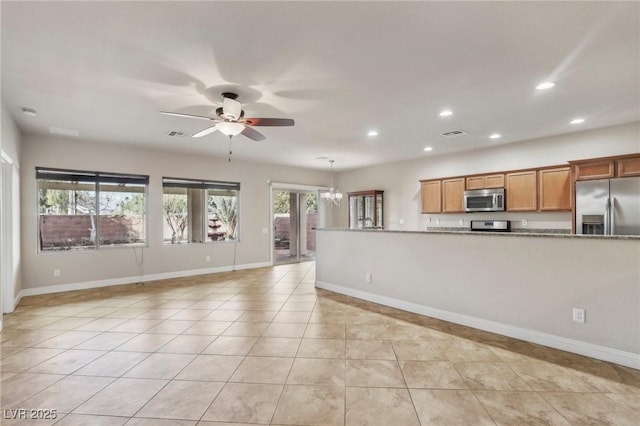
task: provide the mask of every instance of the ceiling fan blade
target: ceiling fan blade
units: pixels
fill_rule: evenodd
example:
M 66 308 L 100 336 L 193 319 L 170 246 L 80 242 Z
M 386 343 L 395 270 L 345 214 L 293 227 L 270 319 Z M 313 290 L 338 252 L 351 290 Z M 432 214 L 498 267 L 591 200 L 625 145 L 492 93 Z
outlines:
M 209 134 L 214 132 L 218 130 L 216 126 L 216 125 L 209 127 L 202 130 L 192 135 L 193 138 L 197 138 L 202 137 Z
M 240 118 L 242 111 L 242 106 L 240 102 L 234 99 L 228 97 L 224 97 L 223 102 L 223 112 L 226 119 L 236 120 Z
M 180 117 L 193 118 L 207 120 L 215 120 L 215 118 L 208 117 L 181 113 L 169 112 L 161 111 L 160 113 L 164 115 L 167 115 Z
M 294 126 L 294 119 L 272 118 L 246 118 L 245 123 L 254 126 Z
M 245 126 L 245 129 L 240 133 L 243 135 L 255 141 L 261 141 L 265 139 L 264 135 L 248 126 Z

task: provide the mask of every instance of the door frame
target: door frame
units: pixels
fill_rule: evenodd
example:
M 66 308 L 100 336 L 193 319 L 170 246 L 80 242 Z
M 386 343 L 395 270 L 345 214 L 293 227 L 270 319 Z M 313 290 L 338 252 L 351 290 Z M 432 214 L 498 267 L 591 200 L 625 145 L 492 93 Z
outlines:
M 0 310 L 0 330 L 2 326 L 1 314 L 13 312 L 14 308 L 14 300 L 15 296 L 13 262 L 13 240 L 14 236 L 12 227 L 13 221 L 13 183 L 12 179 L 13 169 L 13 161 L 4 151 L 0 151 L 0 293 L 1 291 L 0 299 L 1 303 Z
M 270 264 L 273 266 L 275 261 L 275 257 L 274 238 L 273 234 L 274 230 L 274 191 L 314 192 L 318 198 L 318 222 L 317 227 L 324 227 L 326 222 L 326 207 L 320 201 L 320 192 L 328 190 L 328 187 L 322 186 L 276 182 L 270 182 L 269 191 L 270 208 L 269 229 Z

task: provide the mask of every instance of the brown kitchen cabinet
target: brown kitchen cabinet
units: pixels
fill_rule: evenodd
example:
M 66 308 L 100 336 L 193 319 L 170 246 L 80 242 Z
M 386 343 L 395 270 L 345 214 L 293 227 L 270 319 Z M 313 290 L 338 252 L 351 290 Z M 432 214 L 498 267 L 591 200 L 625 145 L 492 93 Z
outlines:
M 610 159 L 606 160 L 596 160 L 574 163 L 574 175 L 576 181 L 584 180 L 607 179 L 615 177 L 615 173 L 614 160 Z
M 441 180 L 433 180 L 431 181 L 421 181 L 421 191 L 422 209 L 422 213 L 442 213 L 442 185 Z
M 466 189 L 469 190 L 481 189 L 494 188 L 501 188 L 505 187 L 505 179 L 504 174 L 492 174 L 490 175 L 470 176 L 466 178 Z
M 530 170 L 528 171 L 513 172 L 505 174 L 506 192 L 506 207 L 507 211 L 537 211 L 537 170 Z
M 571 172 L 570 167 L 561 167 L 557 168 L 541 169 L 538 172 L 538 184 L 539 206 L 539 211 L 556 211 L 571 210 Z
M 442 213 L 453 213 L 464 212 L 464 207 L 463 203 L 464 199 L 465 184 L 465 180 L 464 176 L 459 178 L 447 179 L 442 179 Z
M 633 177 L 640 176 L 640 154 L 639 156 L 622 159 L 616 161 L 617 165 L 617 176 L 622 178 L 625 177 Z

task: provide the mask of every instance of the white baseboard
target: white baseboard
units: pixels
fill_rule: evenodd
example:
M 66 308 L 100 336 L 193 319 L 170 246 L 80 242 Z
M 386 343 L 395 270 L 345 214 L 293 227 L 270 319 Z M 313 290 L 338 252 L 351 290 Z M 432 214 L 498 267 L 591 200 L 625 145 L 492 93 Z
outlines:
M 111 279 L 72 283 L 50 286 L 45 286 L 22 289 L 16 298 L 15 307 L 18 304 L 22 297 L 63 292 L 103 287 L 152 281 L 166 279 L 177 278 L 223 272 L 228 272 L 234 270 L 239 270 L 252 269 L 271 266 L 270 262 L 237 265 L 234 267 L 230 265 L 218 267 L 190 270 L 176 271 L 138 276 L 134 276 Z
M 593 358 L 618 364 L 640 370 L 640 354 L 620 350 L 572 339 L 483 319 L 430 307 L 337 285 L 321 281 L 316 281 L 316 287 L 395 308 L 475 328 L 529 342 Z

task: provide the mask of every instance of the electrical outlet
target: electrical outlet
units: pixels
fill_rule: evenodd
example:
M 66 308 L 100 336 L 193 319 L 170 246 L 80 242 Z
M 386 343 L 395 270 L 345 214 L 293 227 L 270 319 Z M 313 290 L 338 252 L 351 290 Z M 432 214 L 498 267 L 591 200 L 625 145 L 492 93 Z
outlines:
M 367 283 L 371 283 L 372 281 L 372 274 L 370 273 L 366 273 L 366 281 Z
M 585 309 L 583 308 L 573 308 L 573 321 L 576 322 L 584 323 L 585 321 Z
M 267 234 L 268 232 L 268 228 L 264 227 L 261 230 L 262 234 Z
M 459 219 L 459 225 L 464 225 L 464 219 Z
M 206 263 L 207 262 L 210 262 L 211 260 L 210 256 L 208 254 L 205 258 Z
M 521 223 L 523 227 L 529 226 L 528 225 L 528 220 L 526 219 L 522 219 Z
M 59 269 L 54 269 L 53 273 L 54 277 L 60 277 L 61 275 L 61 270 Z

